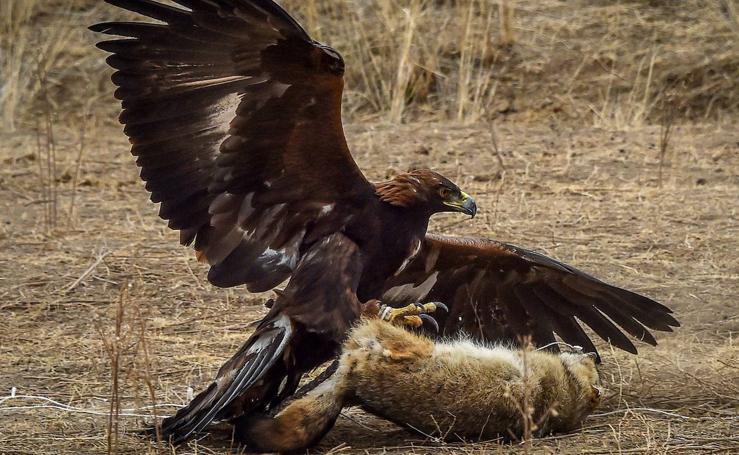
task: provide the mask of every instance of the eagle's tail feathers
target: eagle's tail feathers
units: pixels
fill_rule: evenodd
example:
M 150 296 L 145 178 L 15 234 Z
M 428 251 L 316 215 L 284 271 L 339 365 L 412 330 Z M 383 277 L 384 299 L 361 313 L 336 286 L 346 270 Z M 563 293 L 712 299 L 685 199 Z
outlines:
M 276 391 L 285 373 L 285 368 L 278 363 L 293 336 L 293 326 L 288 316 L 279 315 L 264 322 L 235 355 L 219 370 L 216 380 L 205 390 L 199 394 L 185 407 L 181 409 L 173 416 L 163 419 L 161 433 L 164 438 L 176 444 L 184 441 L 204 429 L 215 420 L 229 419 L 264 405 Z

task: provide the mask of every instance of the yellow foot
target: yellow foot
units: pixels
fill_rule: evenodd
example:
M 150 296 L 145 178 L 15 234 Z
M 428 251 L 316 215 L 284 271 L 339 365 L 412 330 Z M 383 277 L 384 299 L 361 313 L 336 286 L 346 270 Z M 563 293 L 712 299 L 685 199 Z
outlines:
M 379 314 L 380 318 L 386 321 L 404 326 L 416 328 L 421 327 L 426 322 L 432 325 L 434 329 L 438 332 L 439 328 L 438 324 L 434 318 L 428 314 L 441 309 L 448 312 L 448 308 L 444 304 L 435 302 L 430 302 L 425 304 L 415 303 L 399 308 L 395 308 L 384 305 L 380 306 Z

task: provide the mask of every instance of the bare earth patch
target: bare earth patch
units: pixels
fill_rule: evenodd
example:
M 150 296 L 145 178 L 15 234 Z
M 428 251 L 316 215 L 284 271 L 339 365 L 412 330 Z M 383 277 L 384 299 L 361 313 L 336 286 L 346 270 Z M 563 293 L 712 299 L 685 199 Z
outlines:
M 610 397 L 579 433 L 535 440 L 534 452 L 599 453 L 739 452 L 739 254 L 739 134 L 734 126 L 676 126 L 664 162 L 661 188 L 658 179 L 660 163 L 659 126 L 620 131 L 501 124 L 496 131 L 499 154 L 494 153 L 489 126 L 414 124 L 406 126 L 352 125 L 346 132 L 361 168 L 374 180 L 419 165 L 435 167 L 477 198 L 481 216 L 471 221 L 455 216 L 436 217 L 431 229 L 449 233 L 486 236 L 534 248 L 616 284 L 648 295 L 672 307 L 683 326 L 674 333 L 658 333 L 659 347 L 643 346 L 637 358 L 600 344 Z M 219 365 L 250 335 L 250 323 L 264 314 L 264 296 L 247 294 L 243 289 L 217 290 L 205 281 L 205 269 L 156 215 L 156 207 L 149 202 L 119 129 L 101 129 L 86 139 L 79 175 L 75 167 L 80 138 L 72 131 L 57 133 L 58 223 L 52 230 L 43 219 L 49 205 L 40 194 L 35 134 L 0 136 L 0 334 L 0 453 L 106 453 L 112 382 L 117 375 L 120 410 L 118 453 L 156 453 L 157 445 L 134 435 L 147 419 L 124 414 L 168 414 L 187 401 L 188 387 L 198 391 L 210 381 Z M 411 433 L 352 409 L 314 452 L 369 453 L 508 453 L 519 446 L 495 441 L 475 444 L 443 443 Z M 180 449 L 176 453 L 227 453 L 238 450 L 226 429 Z M 43 396 L 96 414 L 62 411 L 36 399 L 3 399 L 15 386 L 17 395 Z M 115 341 L 116 312 L 120 301 L 119 336 Z M 118 359 L 118 374 L 113 376 L 111 358 Z

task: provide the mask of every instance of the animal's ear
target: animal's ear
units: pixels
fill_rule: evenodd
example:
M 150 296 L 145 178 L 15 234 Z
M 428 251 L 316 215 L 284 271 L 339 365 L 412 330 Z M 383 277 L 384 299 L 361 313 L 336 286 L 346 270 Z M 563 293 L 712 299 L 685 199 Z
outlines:
M 593 352 L 587 352 L 589 353 L 584 353 L 584 355 L 583 359 L 589 359 L 593 361 L 593 362 L 597 362 L 597 357 L 598 357 L 597 353 Z
M 597 365 L 597 354 L 592 352 L 588 353 L 583 353 L 575 354 L 573 360 L 573 365 L 579 365 L 583 366 L 586 370 L 595 369 Z

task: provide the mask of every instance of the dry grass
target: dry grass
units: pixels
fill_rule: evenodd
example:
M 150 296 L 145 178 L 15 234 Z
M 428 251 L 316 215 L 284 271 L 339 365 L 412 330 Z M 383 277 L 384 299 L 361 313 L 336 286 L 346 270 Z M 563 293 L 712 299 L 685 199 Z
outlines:
M 431 166 L 451 177 L 477 198 L 482 212 L 473 222 L 452 216 L 435 218 L 433 230 L 487 236 L 536 248 L 618 284 L 657 298 L 675 309 L 684 326 L 673 334 L 660 334 L 658 349 L 644 348 L 638 358 L 602 347 L 611 396 L 581 432 L 531 441 L 531 452 L 600 453 L 739 452 L 739 349 L 735 343 L 739 327 L 739 220 L 736 196 L 739 192 L 738 8 L 731 0 L 596 2 L 449 0 L 293 0 L 284 2 L 299 11 L 316 36 L 340 49 L 348 62 L 346 109 L 348 137 L 358 161 L 371 179 L 380 179 L 411 167 Z M 111 101 L 109 73 L 83 26 L 102 19 L 126 17 L 94 0 L 7 0 L 0 3 L 0 222 L 0 453 L 173 453 L 169 448 L 134 436 L 146 415 L 170 413 L 210 380 L 218 367 L 249 335 L 249 323 L 263 315 L 263 296 L 246 294 L 242 289 L 217 290 L 206 283 L 204 269 L 156 216 L 157 208 L 148 202 L 119 127 L 113 125 L 118 106 Z M 507 453 L 521 448 L 499 442 L 446 444 L 418 437 L 358 411 L 349 411 L 317 450 L 352 453 Z M 176 453 L 227 453 L 235 447 L 227 430 L 180 449 Z M 15 386 L 18 395 L 44 396 L 58 401 L 56 408 L 37 400 L 1 398 Z M 57 407 L 71 406 L 86 413 L 63 411 Z
M 664 97 L 673 92 L 680 101 L 674 108 L 677 119 L 729 121 L 739 109 L 739 21 L 734 0 L 639 1 L 473 0 L 285 0 L 285 5 L 300 16 L 315 36 L 339 49 L 348 61 L 346 115 L 351 121 L 374 119 L 394 122 L 429 119 L 471 122 L 498 118 L 585 123 L 606 127 L 626 128 L 657 120 L 662 111 Z M 5 0 L 0 6 L 0 71 L 0 112 L 5 130 L 33 126 L 32 116 L 41 110 L 41 90 L 35 76 L 40 60 L 49 76 L 51 101 L 59 115 L 56 122 L 75 128 L 88 111 L 98 123 L 115 117 L 103 54 L 91 47 L 96 38 L 84 27 L 101 19 L 132 18 L 96 0 Z
M 506 168 L 501 180 L 488 126 L 459 127 L 437 123 L 396 127 L 373 125 L 348 127 L 360 165 L 373 180 L 420 162 L 431 163 L 477 197 L 482 211 L 474 221 L 448 215 L 434 220 L 434 230 L 488 236 L 534 247 L 611 281 L 657 298 L 674 308 L 683 325 L 675 334 L 660 334 L 658 348 L 643 347 L 639 358 L 604 348 L 604 376 L 612 394 L 600 414 L 588 420 L 584 432 L 534 441 L 532 451 L 659 453 L 738 450 L 739 368 L 737 287 L 739 283 L 739 231 L 736 196 L 739 186 L 738 132 L 712 126 L 676 127 L 671 142 L 675 159 L 665 164 L 662 189 L 658 185 L 660 126 L 623 133 L 597 129 L 545 128 L 526 125 L 498 125 L 496 133 Z M 100 416 L 21 407 L 42 403 L 11 400 L 0 405 L 0 446 L 4 453 L 98 453 L 107 451 L 107 423 L 113 373 L 106 343 L 115 329 L 121 293 L 128 288 L 121 332 L 130 334 L 119 348 L 117 397 L 123 415 L 157 412 L 167 413 L 188 400 L 188 387 L 198 390 L 212 378 L 217 367 L 246 339 L 250 322 L 263 315 L 262 296 L 247 295 L 242 289 L 218 290 L 204 282 L 205 270 L 156 216 L 156 207 L 147 202 L 122 138 L 115 130 L 91 146 L 95 157 L 83 163 L 79 180 L 76 228 L 46 232 L 37 199 L 34 134 L 6 137 L 0 144 L 0 155 L 6 164 L 0 174 L 1 252 L 0 319 L 0 395 L 17 386 L 19 394 L 42 395 L 79 408 L 99 410 Z M 496 443 L 442 444 L 426 440 L 353 410 L 329 435 L 321 450 L 342 444 L 347 453 L 415 452 L 443 451 L 448 453 L 509 452 L 513 447 Z M 140 439 L 131 432 L 142 425 L 142 418 L 120 417 L 118 453 L 154 452 L 155 444 Z M 223 432 L 177 452 L 222 453 L 232 445 L 229 432 Z M 77 151 L 74 135 L 58 137 L 61 169 L 72 169 Z M 71 196 L 71 182 L 60 184 L 60 205 L 66 206 Z M 140 322 L 145 321 L 146 361 L 140 339 Z

